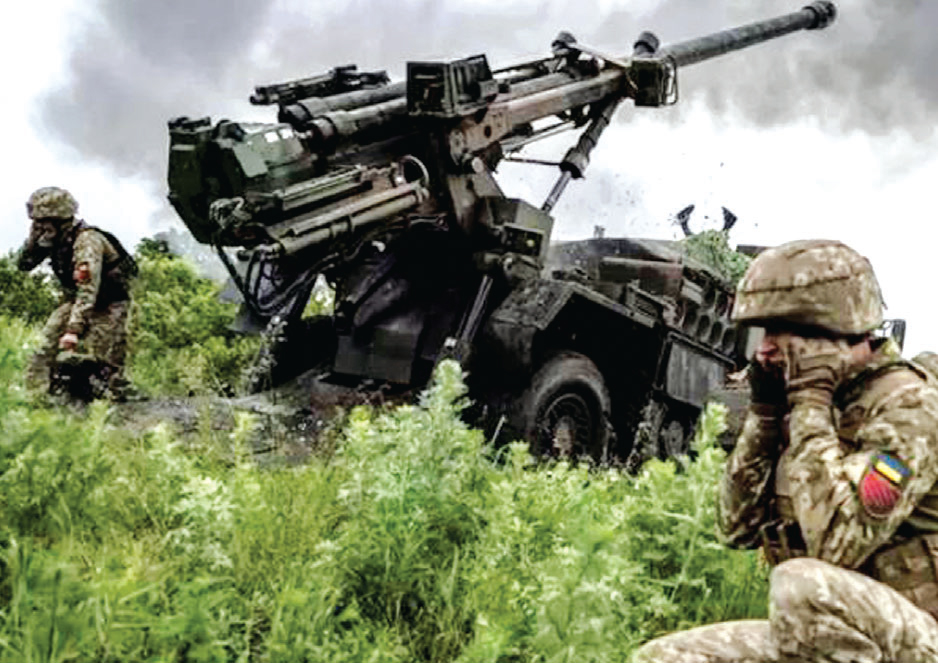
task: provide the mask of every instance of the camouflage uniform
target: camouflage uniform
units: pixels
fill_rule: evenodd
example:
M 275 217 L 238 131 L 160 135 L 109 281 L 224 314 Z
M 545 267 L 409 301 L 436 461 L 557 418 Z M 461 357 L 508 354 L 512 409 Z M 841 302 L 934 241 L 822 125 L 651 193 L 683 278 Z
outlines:
M 30 271 L 48 257 L 62 288 L 62 301 L 46 322 L 42 332 L 42 344 L 34 356 L 27 377 L 28 384 L 37 389 L 48 388 L 52 369 L 57 360 L 61 360 L 61 340 L 67 335 L 73 335 L 78 342 L 71 355 L 88 357 L 100 365 L 100 375 L 111 389 L 120 388 L 124 382 L 123 369 L 126 352 L 126 326 L 129 309 L 129 283 L 136 270 L 136 264 L 113 235 L 75 219 L 77 204 L 68 192 L 52 186 L 35 191 L 27 204 L 28 213 L 34 221 L 30 235 L 20 255 L 19 268 Z M 42 237 L 42 224 L 50 219 L 56 230 L 52 240 Z
M 865 663 L 938 661 L 938 380 L 920 364 L 901 360 L 892 342 L 873 342 L 873 355 L 859 364 L 845 363 L 834 349 L 846 346 L 846 341 L 793 339 L 786 368 L 787 405 L 753 400 L 722 480 L 718 500 L 720 526 L 728 543 L 736 547 L 761 547 L 774 567 L 770 578 L 769 619 L 717 624 L 667 636 L 642 646 L 634 660 L 691 663 L 782 661 Z M 766 252 L 753 263 L 740 285 L 734 316 L 743 322 L 813 325 L 838 339 L 863 334 L 880 324 L 882 306 L 873 272 L 864 259 L 837 242 L 795 242 Z

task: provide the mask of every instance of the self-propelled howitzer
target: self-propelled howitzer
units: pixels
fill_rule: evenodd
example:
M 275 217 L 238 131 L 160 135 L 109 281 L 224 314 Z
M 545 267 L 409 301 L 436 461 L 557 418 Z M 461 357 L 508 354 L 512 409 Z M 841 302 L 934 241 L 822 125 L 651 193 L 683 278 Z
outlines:
M 616 430 L 625 444 L 637 425 L 637 409 L 651 400 L 666 401 L 682 412 L 683 429 L 702 402 L 704 390 L 736 363 L 735 339 L 720 333 L 693 334 L 681 325 L 689 307 L 731 289 L 696 265 L 616 248 L 614 273 L 630 279 L 597 288 L 601 274 L 546 274 L 553 208 L 570 180 L 583 177 L 592 151 L 623 99 L 651 108 L 676 102 L 678 68 L 796 31 L 826 27 L 836 15 L 832 2 L 818 1 L 796 12 L 659 49 L 657 37 L 643 32 L 629 56 L 611 56 L 582 45 L 568 32 L 557 35 L 548 57 L 493 71 L 482 54 L 451 62 L 408 62 L 406 81 L 391 83 L 385 72 L 361 72 L 351 64 L 318 76 L 255 88 L 252 103 L 278 106 L 277 123 L 266 124 L 181 118 L 170 121 L 169 199 L 197 240 L 214 245 L 239 289 L 254 323 L 282 322 L 281 376 L 304 364 L 300 357 L 326 364 L 335 378 L 420 387 L 441 357 L 456 357 L 470 369 L 477 402 L 506 417 L 517 433 L 540 439 L 541 448 L 604 456 Z M 527 144 L 566 129 L 580 129 L 581 136 L 558 163 L 559 178 L 542 205 L 505 197 L 492 174 L 503 159 L 512 159 Z M 334 316 L 310 324 L 301 317 L 319 275 L 336 288 Z M 672 358 L 705 377 L 674 387 Z M 636 359 L 619 349 L 629 341 L 649 349 Z M 612 415 L 611 402 L 625 398 L 640 403 Z M 663 269 L 642 264 L 640 270 L 627 260 L 650 260 Z M 634 376 L 623 386 L 618 373 Z

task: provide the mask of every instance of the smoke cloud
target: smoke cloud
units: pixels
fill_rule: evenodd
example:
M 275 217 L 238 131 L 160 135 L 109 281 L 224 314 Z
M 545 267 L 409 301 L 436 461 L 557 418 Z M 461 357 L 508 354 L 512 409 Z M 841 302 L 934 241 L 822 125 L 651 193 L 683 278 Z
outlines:
M 550 41 L 559 29 L 571 30 L 583 42 L 617 54 L 629 53 L 633 39 L 643 29 L 651 29 L 667 44 L 798 9 L 798 1 L 681 0 L 627 4 L 646 11 L 631 11 L 608 0 L 587 0 L 576 5 L 560 0 L 473 3 L 471 10 L 452 1 L 416 0 L 318 3 L 314 12 L 309 3 L 195 0 L 98 0 L 94 18 L 79 29 L 70 54 L 68 82 L 41 98 L 38 116 L 45 132 L 87 157 L 109 164 L 119 175 L 142 174 L 163 188 L 167 145 L 166 120 L 180 115 L 274 119 L 274 110 L 249 108 L 245 101 L 254 86 L 321 72 L 339 64 L 356 63 L 363 69 L 388 69 L 392 78 L 401 79 L 407 59 L 447 59 L 485 52 L 494 66 L 548 54 Z M 918 0 L 840 2 L 838 20 L 825 31 L 795 35 L 686 69 L 679 74 L 683 104 L 659 112 L 662 118 L 678 122 L 692 99 L 700 101 L 727 122 L 770 127 L 811 117 L 831 132 L 861 131 L 876 136 L 900 130 L 915 136 L 931 136 L 938 95 L 933 64 L 938 56 L 938 43 L 929 32 L 938 22 L 938 4 Z
M 729 119 L 767 126 L 790 122 L 807 116 L 815 118 L 829 132 L 861 131 L 877 137 L 900 129 L 920 138 L 933 135 L 933 115 L 938 106 L 938 73 L 933 66 L 938 48 L 931 31 L 938 22 L 938 4 L 917 0 L 878 2 L 874 0 L 837 1 L 838 17 L 826 30 L 799 34 L 747 50 L 742 57 L 730 55 L 717 61 L 688 68 L 682 82 L 692 96 L 700 96 L 714 112 L 725 114 Z M 659 36 L 666 42 L 687 39 L 702 31 L 708 32 L 791 11 L 798 6 L 786 0 L 770 0 L 758 3 L 758 15 L 754 15 L 753 3 L 688 0 L 665 0 L 646 18 L 649 24 L 664 26 Z M 610 21 L 605 28 L 615 28 L 615 21 Z M 663 30 L 674 30 L 673 38 Z

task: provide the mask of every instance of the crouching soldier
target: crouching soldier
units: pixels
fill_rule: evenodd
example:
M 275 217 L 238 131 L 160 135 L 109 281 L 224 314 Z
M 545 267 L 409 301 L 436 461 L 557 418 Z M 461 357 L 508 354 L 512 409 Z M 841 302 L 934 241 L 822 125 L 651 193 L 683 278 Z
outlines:
M 27 213 L 32 222 L 29 236 L 19 256 L 18 268 L 28 272 L 48 258 L 62 289 L 62 301 L 43 327 L 41 346 L 34 356 L 27 374 L 27 386 L 44 391 L 54 387 L 60 376 L 80 366 L 89 382 L 87 389 L 82 389 L 82 397 L 120 397 L 126 384 L 123 372 L 126 352 L 127 321 L 130 305 L 130 282 L 137 271 L 136 263 L 115 237 L 76 218 L 78 204 L 69 191 L 56 187 L 45 187 L 34 192 L 27 202 Z
M 881 325 L 883 306 L 879 286 L 867 259 L 836 241 L 797 241 L 763 252 L 752 262 L 738 289 L 732 317 L 739 323 L 764 328 L 764 337 L 750 366 L 751 402 L 740 437 L 727 463 L 718 501 L 720 528 L 732 547 L 762 547 L 769 562 L 775 565 L 770 579 L 768 620 L 748 620 L 705 626 L 650 641 L 636 653 L 635 661 L 663 663 L 925 663 L 938 661 L 938 382 L 919 364 L 903 360 L 892 342 L 871 334 Z

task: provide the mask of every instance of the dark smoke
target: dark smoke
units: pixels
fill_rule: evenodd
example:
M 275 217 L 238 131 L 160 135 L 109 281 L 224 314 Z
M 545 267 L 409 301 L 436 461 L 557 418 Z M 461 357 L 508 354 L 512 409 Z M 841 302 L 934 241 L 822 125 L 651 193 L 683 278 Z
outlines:
M 233 110 L 274 120 L 275 110 L 248 109 L 246 101 L 254 86 L 319 73 L 340 64 L 357 63 L 363 69 L 386 69 L 400 79 L 406 59 L 455 57 L 490 50 L 504 58 L 519 52 L 513 36 L 530 28 L 536 8 L 506 18 L 499 13 L 479 14 L 426 0 L 408 3 L 347 2 L 330 14 L 311 18 L 299 13 L 273 12 L 271 4 L 249 0 L 219 3 L 214 0 L 175 0 L 159 3 L 142 0 L 98 0 L 97 21 L 86 26 L 72 48 L 67 85 L 49 92 L 40 101 L 37 117 L 46 133 L 75 149 L 81 157 L 102 160 L 123 175 L 142 173 L 162 182 L 165 170 L 168 119 L 181 115 L 212 115 L 214 120 Z M 533 48 L 533 54 L 546 53 L 551 38 L 547 36 Z
M 625 10 L 601 12 L 598 0 L 488 4 L 483 8 L 465 9 L 465 4 L 437 0 L 351 1 L 312 17 L 285 2 L 190 0 L 99 0 L 95 21 L 81 28 L 72 48 L 68 83 L 44 96 L 36 115 L 48 134 L 76 150 L 82 158 L 104 161 L 120 175 L 144 174 L 162 191 L 166 159 L 166 120 L 179 115 L 219 117 L 252 111 L 244 102 L 254 86 L 324 71 L 336 65 L 354 62 L 364 69 L 386 69 L 399 80 L 407 59 L 447 59 L 485 52 L 495 66 L 547 53 L 552 36 L 561 29 L 571 30 L 582 41 L 617 54 L 626 54 L 640 29 L 653 29 L 665 44 L 798 9 L 799 1 L 767 0 L 758 3 L 709 0 L 664 0 L 649 14 L 640 17 Z M 810 117 L 832 132 L 862 131 L 877 136 L 899 129 L 918 137 L 931 136 L 938 95 L 934 68 L 938 47 L 930 32 L 938 22 L 938 3 L 910 0 L 840 2 L 838 22 L 824 32 L 796 35 L 718 61 L 699 64 L 680 73 L 683 103 L 660 114 L 675 121 L 689 108 L 688 99 L 700 99 L 728 122 L 770 127 Z
M 221 12 L 218 4 L 207 0 L 167 0 L 163 2 L 100 0 L 97 20 L 86 27 L 73 46 L 68 84 L 47 94 L 37 114 L 45 130 L 77 150 L 82 158 L 100 159 L 114 167 L 120 175 L 140 173 L 162 179 L 166 156 L 166 120 L 190 109 L 209 108 L 213 100 L 229 92 L 229 74 L 246 65 L 252 44 L 263 29 L 266 12 L 262 4 L 251 0 L 231 0 Z
M 938 22 L 938 3 L 921 0 L 895 0 L 887 3 L 876 0 L 837 1 L 838 18 L 824 31 L 797 34 L 713 61 L 686 68 L 681 79 L 684 96 L 701 97 L 713 112 L 726 115 L 732 121 L 772 126 L 811 116 L 830 132 L 861 131 L 877 137 L 901 129 L 921 139 L 932 135 L 938 102 L 938 73 L 933 64 L 938 56 L 938 43 L 932 33 Z M 767 0 L 757 3 L 728 2 L 713 0 L 663 0 L 651 14 L 642 18 L 642 24 L 653 28 L 665 44 L 796 10 L 801 3 L 784 0 Z M 614 16 L 607 20 L 597 36 L 602 39 L 633 23 L 629 16 Z

